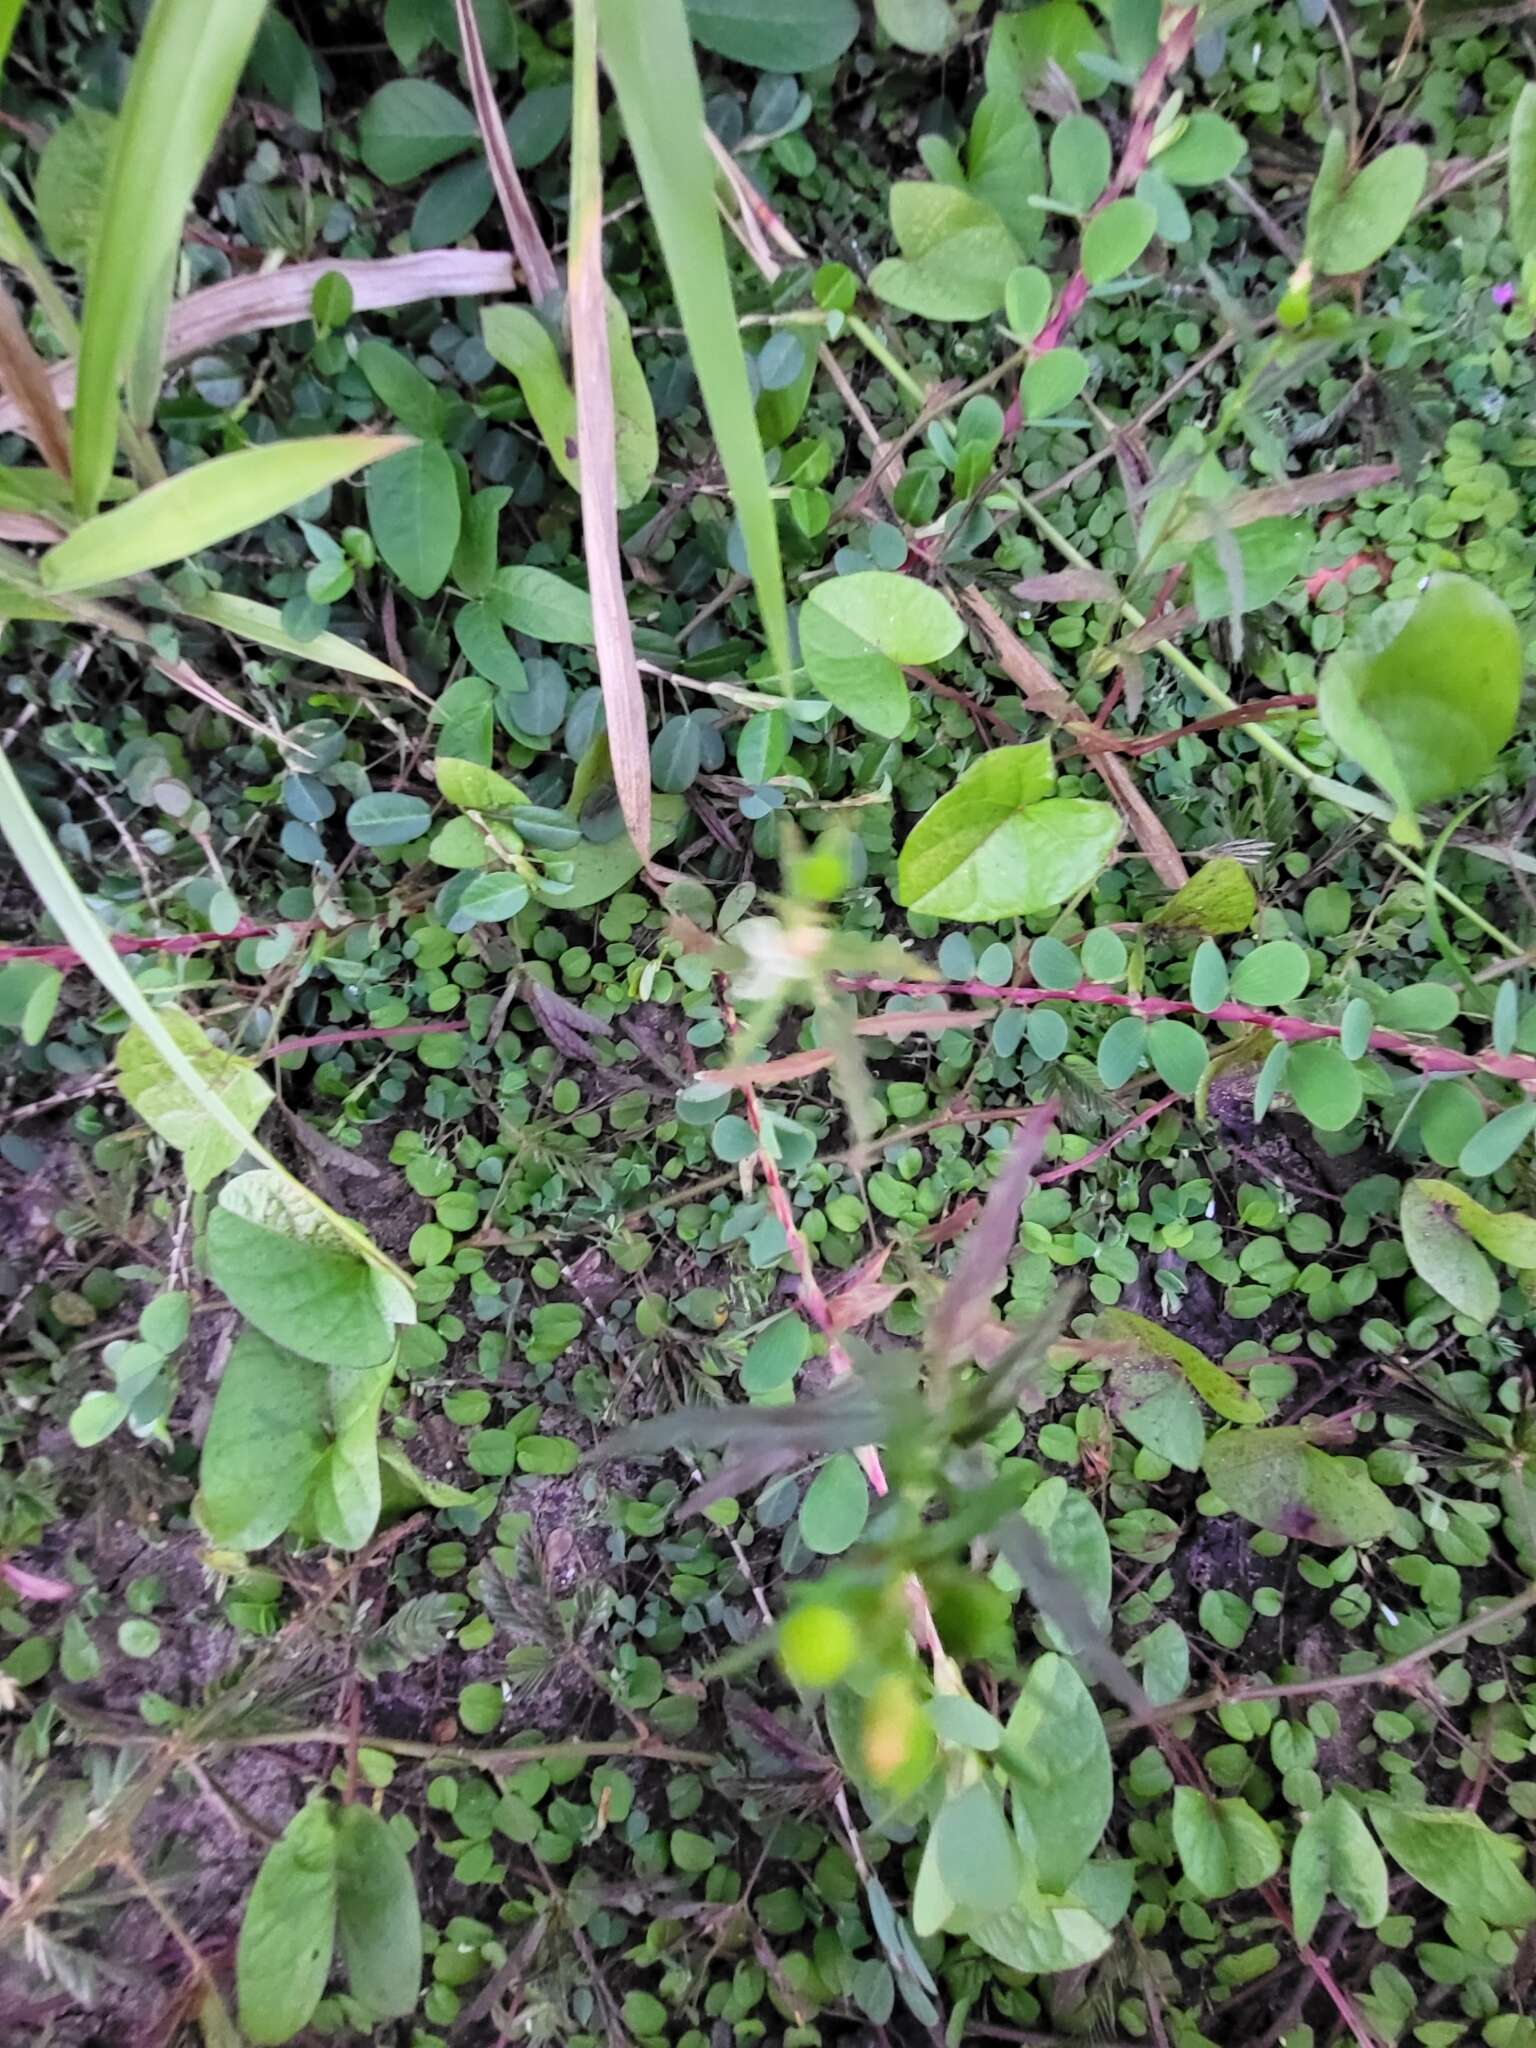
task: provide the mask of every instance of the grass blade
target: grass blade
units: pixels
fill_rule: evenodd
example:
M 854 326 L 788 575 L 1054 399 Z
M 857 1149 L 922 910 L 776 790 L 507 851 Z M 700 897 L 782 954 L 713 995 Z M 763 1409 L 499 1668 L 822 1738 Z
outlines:
M 194 602 L 182 602 L 181 611 L 233 635 L 285 654 L 348 674 L 389 685 L 424 701 L 422 693 L 409 677 L 339 634 L 327 631 L 302 640 L 283 629 L 281 610 L 255 600 L 222 592 L 211 592 Z
M 498 108 L 491 73 L 485 57 L 473 0 L 455 0 L 455 12 L 477 121 L 482 135 L 490 173 L 512 247 L 523 272 L 531 299 L 538 304 L 558 289 L 559 277 L 521 182 Z
M 190 1092 L 208 1118 L 249 1154 L 324 1216 L 362 1258 L 410 1290 L 409 1280 L 358 1225 L 332 1210 L 281 1165 L 246 1128 L 217 1091 L 211 1089 L 151 1005 L 112 946 L 107 933 L 86 902 L 37 815 L 5 754 L 0 752 L 0 823 L 16 859 L 66 942 L 144 1037 L 178 1082 Z
M 0 0 L 0 73 L 3 69 L 15 29 L 26 0 Z
M 786 687 L 792 688 L 786 599 L 776 520 L 727 270 L 723 235 L 714 202 L 714 169 L 706 141 L 702 95 L 682 0 L 597 0 L 603 53 L 669 272 L 705 404 L 735 504 L 771 658 Z
M 232 98 L 264 10 L 264 0 L 155 0 L 134 63 L 113 146 L 96 253 L 90 276 L 79 364 L 75 435 L 76 505 L 84 516 L 96 511 L 113 466 L 117 438 L 120 383 L 139 343 L 165 265 L 174 259 L 189 205 Z
M 251 448 L 204 462 L 89 520 L 41 559 L 40 575 L 44 590 L 65 591 L 99 586 L 179 560 L 252 528 L 370 463 L 414 444 L 402 436 L 321 436 Z
M 596 0 L 575 0 L 572 154 L 572 250 L 570 266 L 570 324 L 580 472 L 580 499 L 598 659 L 612 769 L 626 827 L 642 861 L 649 865 L 651 846 L 651 779 L 645 703 L 625 597 L 617 527 L 618 489 L 615 416 L 602 265 L 602 188 L 598 104 Z
M 27 433 L 51 469 L 66 480 L 70 474 L 70 440 L 68 426 L 53 394 L 46 368 L 33 345 L 9 292 L 0 284 L 0 379 L 13 394 L 23 416 Z

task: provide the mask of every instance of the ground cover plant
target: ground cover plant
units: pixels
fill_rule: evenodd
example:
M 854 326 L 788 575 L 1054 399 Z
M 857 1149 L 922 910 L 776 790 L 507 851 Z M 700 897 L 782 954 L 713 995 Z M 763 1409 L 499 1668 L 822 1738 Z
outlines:
M 1529 670 L 1536 566 L 1536 25 L 1523 5 L 937 0 L 0 0 L 0 1821 L 0 2040 L 34 2043 L 775 2043 L 1536 2044 L 1536 1662 L 1526 1619 L 1536 1604 L 1536 912 Z

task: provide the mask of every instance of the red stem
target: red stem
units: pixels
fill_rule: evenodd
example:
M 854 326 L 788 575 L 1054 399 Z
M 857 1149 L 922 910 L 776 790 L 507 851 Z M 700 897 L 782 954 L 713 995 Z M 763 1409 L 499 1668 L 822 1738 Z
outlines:
M 838 976 L 841 985 L 883 994 L 966 996 L 982 1001 L 1027 1005 L 1045 1002 L 1075 1002 L 1117 1007 L 1149 1020 L 1168 1016 L 1203 1016 L 1212 1022 L 1231 1022 L 1261 1028 L 1288 1042 L 1339 1038 L 1341 1026 L 1227 1001 L 1203 1013 L 1192 1002 L 1157 996 L 1145 996 L 1085 981 L 1065 990 L 1038 988 L 997 988 L 981 981 L 902 981 L 863 976 Z M 1404 1059 L 1427 1073 L 1483 1073 L 1536 1089 L 1536 1057 L 1490 1052 L 1471 1054 L 1426 1043 L 1380 1028 L 1369 1033 L 1369 1048 Z
M 1162 44 L 1144 70 L 1132 96 L 1133 119 L 1121 156 L 1108 187 L 1091 212 L 1095 214 L 1126 193 L 1147 167 L 1159 108 L 1172 76 L 1189 57 L 1196 37 L 1198 8 L 1190 7 L 1174 22 Z M 1056 348 L 1088 297 L 1090 288 L 1086 274 L 1078 267 L 1060 294 L 1046 325 L 1032 345 L 1035 356 Z M 1015 435 L 1023 422 L 1021 395 L 1016 395 L 1005 413 L 1004 436 Z

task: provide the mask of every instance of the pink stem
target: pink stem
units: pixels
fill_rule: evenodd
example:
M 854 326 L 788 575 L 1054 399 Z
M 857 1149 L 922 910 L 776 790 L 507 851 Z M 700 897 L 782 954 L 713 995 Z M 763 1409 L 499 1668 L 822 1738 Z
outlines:
M 1198 8 L 1192 7 L 1179 16 L 1143 72 L 1132 97 L 1133 118 L 1120 159 L 1108 186 L 1091 212 L 1097 213 L 1128 191 L 1147 167 L 1160 104 L 1172 76 L 1189 57 L 1196 35 Z M 1046 324 L 1032 345 L 1035 356 L 1056 348 L 1089 296 L 1090 285 L 1085 273 L 1079 267 L 1064 286 Z M 1023 423 L 1022 399 L 1017 394 L 1005 411 L 1004 434 L 1011 438 Z
M 947 982 L 901 981 L 862 976 L 838 976 L 841 985 L 879 993 L 915 996 L 970 996 L 978 1000 L 1029 1006 L 1044 1002 L 1076 1002 L 1118 1007 L 1144 1018 L 1191 1016 L 1261 1028 L 1288 1042 L 1338 1038 L 1342 1027 L 1227 1001 L 1204 1013 L 1190 1001 L 1140 995 L 1085 981 L 1065 990 L 1038 988 L 998 988 L 979 981 Z M 1369 1048 L 1402 1058 L 1427 1073 L 1483 1073 L 1536 1089 L 1536 1057 L 1492 1052 L 1470 1054 L 1418 1041 L 1389 1030 L 1377 1029 L 1369 1033 Z
M 373 1041 L 394 1036 L 426 1036 L 466 1030 L 467 1026 L 463 1018 L 428 1022 L 409 1021 L 394 1026 L 348 1028 L 280 1040 L 270 1047 L 262 1057 L 273 1058 L 287 1054 L 357 1042 Z

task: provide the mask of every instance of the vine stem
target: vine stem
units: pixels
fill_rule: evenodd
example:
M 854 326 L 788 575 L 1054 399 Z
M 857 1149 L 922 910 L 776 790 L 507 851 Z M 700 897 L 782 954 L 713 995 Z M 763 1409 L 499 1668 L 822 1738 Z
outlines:
M 1190 1016 L 1262 1029 L 1287 1042 L 1339 1038 L 1342 1026 L 1227 1001 L 1206 1012 L 1188 1000 L 1136 994 L 1097 983 L 1080 982 L 1067 989 L 995 987 L 982 981 L 906 981 L 858 975 L 835 977 L 841 986 L 889 995 L 924 996 L 969 996 L 981 1001 L 1027 1006 L 1044 1002 L 1076 1002 L 1121 1008 L 1143 1018 Z M 1396 1032 L 1377 1028 L 1369 1034 L 1369 1047 L 1408 1061 L 1427 1074 L 1483 1073 L 1536 1090 L 1536 1057 L 1491 1052 L 1472 1054 L 1441 1046 L 1425 1044 Z
M 1260 722 L 1250 728 L 1255 743 L 1296 777 L 1312 795 L 1380 821 L 1391 817 L 1389 805 L 1313 769 Z M 1384 838 L 1379 843 L 1390 858 L 1513 957 L 1522 951 L 1516 942 L 1437 878 L 1394 841 Z M 1155 642 L 1156 650 L 1209 701 L 1224 712 L 1238 710 L 1237 702 L 1193 659 L 1169 640 Z M 1089 570 L 1095 566 L 1024 493 L 1017 494 L 1019 507 L 1043 538 L 1076 567 Z M 1122 597 L 1117 608 L 1134 630 L 1147 626 L 1148 618 L 1137 606 Z

